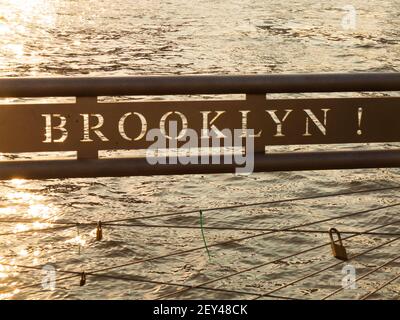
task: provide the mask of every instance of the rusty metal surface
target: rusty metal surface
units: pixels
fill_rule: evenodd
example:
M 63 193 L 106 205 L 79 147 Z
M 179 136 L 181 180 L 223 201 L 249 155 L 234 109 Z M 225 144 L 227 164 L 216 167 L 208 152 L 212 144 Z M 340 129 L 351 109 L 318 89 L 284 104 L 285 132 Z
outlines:
M 381 91 L 400 91 L 400 73 L 324 73 L 322 74 L 290 74 L 230 76 L 203 75 L 189 76 L 147 76 L 125 77 L 58 77 L 36 78 L 0 78 L 0 97 L 35 97 L 58 96 L 88 96 L 111 95 L 148 95 L 179 94 L 208 94 L 241 93 L 255 94 L 266 93 L 332 92 Z

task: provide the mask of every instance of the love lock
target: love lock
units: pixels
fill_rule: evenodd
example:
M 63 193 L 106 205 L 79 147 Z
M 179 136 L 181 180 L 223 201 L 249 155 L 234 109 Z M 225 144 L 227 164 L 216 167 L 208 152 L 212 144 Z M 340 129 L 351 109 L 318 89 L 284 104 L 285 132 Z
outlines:
M 96 232 L 96 241 L 101 241 L 103 237 L 102 228 L 102 222 L 100 221 L 98 221 Z
M 339 232 L 336 228 L 331 228 L 329 231 L 329 237 L 330 235 L 332 253 L 335 258 L 345 261 L 349 260 L 348 259 L 347 253 L 345 248 L 343 245 L 340 233 Z M 337 235 L 339 244 L 334 241 L 333 237 L 333 233 L 337 233 L 335 234 Z
M 82 272 L 81 275 L 80 282 L 80 286 L 84 286 L 86 283 L 86 276 L 85 272 Z

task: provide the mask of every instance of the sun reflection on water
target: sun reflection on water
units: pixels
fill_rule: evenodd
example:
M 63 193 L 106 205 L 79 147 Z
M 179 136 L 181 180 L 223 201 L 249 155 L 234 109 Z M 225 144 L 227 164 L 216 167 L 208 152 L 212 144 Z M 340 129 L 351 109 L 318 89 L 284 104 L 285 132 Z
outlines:
M 17 252 L 18 256 L 23 257 L 27 257 L 29 254 L 28 250 L 26 248 L 22 248 Z
M 20 290 L 18 289 L 14 289 L 13 292 L 9 293 L 0 293 L 0 300 L 9 299 L 13 298 L 14 296 L 20 292 Z
M 6 266 L 0 264 L 0 279 L 3 279 L 8 277 L 9 276 L 7 271 L 9 271 L 6 268 Z
M 20 224 L 16 224 L 13 231 L 15 232 L 13 233 L 17 233 L 29 230 L 29 226 L 28 225 L 19 223 Z
M 44 204 L 33 204 L 35 205 L 30 205 L 28 209 L 28 215 L 35 218 L 49 219 L 55 211 L 54 207 Z
M 17 214 L 17 208 L 15 207 L 2 207 L 4 208 L 0 208 L 0 216 L 4 216 L 13 215 Z
M 3 257 L 0 257 L 0 285 L 2 281 L 8 281 L 6 280 L 12 276 L 16 276 L 19 274 L 15 272 L 15 267 L 9 266 L 2 264 Z M 0 290 L 0 300 L 9 299 L 13 298 L 14 296 L 20 292 L 20 290 L 14 287 L 18 284 L 14 283 L 16 282 L 6 283 L 5 290 L 7 292 L 1 292 Z
M 37 195 L 27 192 L 20 191 L 16 191 L 14 192 L 10 192 L 5 195 L 7 199 L 14 201 L 14 202 L 25 203 L 32 203 L 36 201 L 40 201 L 43 200 L 43 196 L 39 195 Z
M 59 3 L 46 0 L 2 0 L 1 3 L 2 10 L 0 14 L 0 46 L 1 50 L 0 61 L 0 67 L 5 70 L 9 69 L 11 65 L 22 60 L 26 63 L 37 63 L 40 52 L 32 51 L 31 36 L 33 29 L 38 34 L 42 34 L 43 39 L 49 39 L 50 30 L 54 29 L 57 25 L 57 19 L 56 8 Z
M 16 178 L 9 181 L 9 182 L 12 186 L 16 187 L 20 187 L 26 184 L 27 180 L 23 179 L 18 179 Z
M 36 189 L 31 190 L 31 185 L 29 180 L 19 179 L 14 179 L 7 182 L 7 188 L 3 194 L 3 202 L 0 211 L 0 218 L 4 223 L 0 224 L 0 233 L 18 235 L 22 233 L 28 237 L 37 237 L 41 229 L 51 228 L 56 225 L 52 222 L 59 216 L 59 209 L 52 204 L 46 196 L 38 194 Z M 50 259 L 54 259 L 54 257 L 49 255 L 49 251 L 47 247 L 35 246 L 30 242 L 29 246 L 22 242 L 17 244 L 10 242 L 5 236 L 4 240 L 13 245 L 9 247 L 6 242 L 2 242 L 2 255 L 0 258 L 0 300 L 5 299 L 14 299 L 19 292 L 18 287 L 27 280 L 31 273 L 22 276 L 21 270 L 17 265 L 39 266 Z M 71 244 L 85 245 L 85 240 L 79 237 L 75 237 L 69 240 Z M 20 279 L 15 282 L 14 279 Z
M 86 245 L 86 241 L 81 235 L 77 235 L 77 236 L 72 238 L 65 241 L 65 243 L 74 245 L 78 245 L 82 247 L 84 247 Z

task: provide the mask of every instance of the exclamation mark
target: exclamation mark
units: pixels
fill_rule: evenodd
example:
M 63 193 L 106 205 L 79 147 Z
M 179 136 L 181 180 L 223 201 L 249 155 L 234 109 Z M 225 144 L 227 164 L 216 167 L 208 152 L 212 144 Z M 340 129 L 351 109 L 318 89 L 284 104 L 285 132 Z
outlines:
M 358 135 L 362 135 L 362 130 L 360 129 L 361 127 L 361 123 L 363 110 L 360 106 L 358 109 L 358 126 L 359 130 L 358 128 L 357 133 Z

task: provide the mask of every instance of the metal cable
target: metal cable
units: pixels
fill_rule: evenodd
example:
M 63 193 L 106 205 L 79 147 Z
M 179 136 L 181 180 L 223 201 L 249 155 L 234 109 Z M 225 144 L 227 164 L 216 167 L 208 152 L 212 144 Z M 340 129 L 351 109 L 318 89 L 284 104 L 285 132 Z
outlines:
M 400 256 L 396 256 L 398 257 L 393 258 L 377 267 L 371 270 L 359 277 L 357 277 L 357 282 L 365 278 L 369 275 L 376 272 L 385 267 L 391 263 L 395 262 L 396 260 L 400 259 Z M 344 290 L 344 287 L 341 287 L 336 290 L 321 298 L 321 300 L 325 300 L 334 295 Z
M 142 279 L 128 275 L 120 275 L 100 274 L 96 274 L 89 272 L 85 272 L 86 275 L 91 275 L 95 277 L 115 279 L 115 280 L 130 281 L 146 283 L 157 284 L 180 287 L 192 287 L 189 285 L 181 284 L 169 282 L 160 281 L 156 280 L 150 280 Z M 249 295 L 254 296 L 260 293 L 245 291 L 216 288 L 202 287 L 197 289 L 209 291 L 240 294 Z M 81 276 L 82 272 L 75 271 L 61 270 L 55 270 L 60 273 L 74 274 L 72 276 L 68 276 L 56 280 L 58 281 L 75 278 L 77 276 Z M 25 269 L 42 270 L 42 267 L 38 266 L 30 266 L 13 264 L 1 263 L 0 264 L 7 266 L 11 266 Z M 17 288 L 18 290 L 22 290 L 27 288 L 31 288 L 42 284 L 42 282 L 32 284 Z M 272 298 L 287 299 L 295 299 L 279 295 L 268 295 Z
M 246 204 L 232 205 L 228 206 L 216 207 L 202 209 L 202 208 L 185 211 L 168 213 L 160 214 L 156 214 L 147 216 L 132 218 L 119 219 L 104 221 L 104 223 L 125 222 L 139 219 L 143 220 L 144 219 L 164 217 L 168 216 L 177 215 L 183 215 L 185 214 L 198 213 L 200 209 L 204 212 L 209 211 L 223 210 L 254 206 L 263 205 L 279 204 L 282 203 L 298 201 L 307 200 L 326 198 L 330 197 L 343 196 L 365 193 L 376 192 L 390 190 L 400 189 L 400 186 L 390 186 L 392 187 L 379 188 L 363 190 L 358 191 L 342 192 L 335 193 L 310 196 L 290 198 L 284 199 L 261 202 Z
M 35 232 L 47 232 L 57 230 L 63 230 L 75 227 L 75 225 L 67 225 L 65 226 L 51 227 L 47 228 L 37 229 L 32 229 L 20 231 L 13 232 L 1 233 L 0 236 L 13 235 L 17 235 Z
M 361 300 L 365 300 L 369 298 L 372 295 L 389 285 L 395 281 L 400 278 L 400 274 L 398 274 L 398 275 L 392 278 L 380 286 L 376 289 L 368 293 L 359 299 Z
M 285 284 L 280 287 L 273 290 L 268 291 L 266 294 L 271 294 L 269 293 L 275 292 L 282 289 L 297 283 L 311 277 L 337 266 L 343 263 L 343 261 L 342 261 L 335 263 L 328 266 L 324 268 L 302 277 Z M 363 255 L 380 248 L 386 245 L 394 242 L 400 239 L 400 237 L 397 237 L 382 244 L 372 248 L 366 250 L 349 258 L 349 260 Z M 262 297 L 262 295 L 259 296 Z
M 207 247 L 209 247 L 221 245 L 233 242 L 237 242 L 265 235 L 272 233 L 288 231 L 299 232 L 321 233 L 324 231 L 314 230 L 290 230 L 292 229 L 300 227 L 329 221 L 342 218 L 349 216 L 370 212 L 400 205 L 400 203 L 396 203 L 394 204 L 343 215 L 339 217 L 328 218 L 314 222 L 302 224 L 280 229 L 268 229 L 254 228 L 254 230 L 250 228 L 242 229 L 244 231 L 268 231 L 268 232 L 245 237 L 212 244 Z M 231 206 L 203 209 L 203 211 L 221 210 L 267 204 L 274 204 L 286 202 L 321 198 L 362 193 L 398 189 L 399 187 L 388 187 L 386 188 L 364 190 L 353 192 L 347 192 L 309 197 L 294 198 L 257 203 L 237 205 Z M 204 249 L 204 247 L 200 247 L 176 252 L 171 254 L 141 260 L 125 264 L 94 271 L 86 274 L 101 276 L 98 272 L 124 267 L 130 265 L 180 254 L 192 252 L 197 250 Z M 118 226 L 118 224 L 113 224 L 113 222 L 122 221 L 128 221 L 145 218 L 151 218 L 165 216 L 169 216 L 175 214 L 179 214 L 198 213 L 198 209 L 190 211 L 171 213 L 134 218 L 124 219 L 105 221 L 103 224 L 113 225 Z M 47 231 L 61 229 L 65 229 L 74 227 L 78 224 L 74 222 L 53 222 L 57 224 L 63 224 L 66 226 L 51 228 L 27 230 L 25 231 L 9 233 L 8 234 L 18 234 L 28 232 Z M 74 277 L 82 273 L 64 270 L 62 272 L 75 274 L 71 276 L 59 279 L 60 280 Z M 368 234 L 368 231 L 364 232 L 346 231 L 355 235 L 345 238 L 346 239 L 363 234 Z M 204 227 L 204 229 L 218 229 L 235 230 L 239 228 L 210 227 Z M 97 223 L 78 223 L 83 226 L 94 225 Z M 374 233 L 377 235 L 395 235 L 390 233 Z M 199 228 L 196 226 L 184 226 L 182 227 L 195 228 Z M 148 225 L 135 225 L 137 226 L 146 227 L 146 226 L 153 227 Z M 170 226 L 158 226 L 154 225 L 154 227 L 172 227 Z M 190 290 L 198 286 L 194 287 L 190 286 Z M 215 289 L 205 287 L 203 289 Z M 0 222 L 7 222 L 5 221 L 0 219 Z M 172 226 L 176 228 L 180 226 Z M 0 234 L 1 235 L 8 235 L 6 234 Z M 129 226 L 133 226 L 131 223 Z
M 219 207 L 215 207 L 203 209 L 195 209 L 186 211 L 175 212 L 160 214 L 155 214 L 146 216 L 131 218 L 127 218 L 112 220 L 102 221 L 103 225 L 108 224 L 119 222 L 123 222 L 136 220 L 141 219 L 141 220 L 146 219 L 176 215 L 181 215 L 186 214 L 197 213 L 201 210 L 202 212 L 209 211 L 224 210 L 231 209 L 254 206 L 263 205 L 277 204 L 297 201 L 317 199 L 340 196 L 344 196 L 358 194 L 391 190 L 400 189 L 399 185 L 395 186 L 380 188 L 368 189 L 364 190 L 334 193 L 311 196 L 290 198 L 263 202 L 225 206 Z M 39 222 L 41 221 L 30 219 L 24 219 L 14 220 L 0 219 L 0 223 L 32 223 Z M 44 221 L 44 223 L 58 224 L 69 225 L 76 225 L 78 222 L 66 221 Z M 96 225 L 98 222 L 83 222 L 78 224 L 82 226 Z
M 249 295 L 259 295 L 256 299 L 260 297 L 267 297 L 285 299 L 294 299 L 294 298 L 272 295 L 272 293 L 283 288 L 283 287 L 278 288 L 270 292 L 262 294 L 242 291 L 232 290 L 218 289 L 202 286 L 198 286 L 182 285 L 174 283 L 160 282 L 149 280 L 150 281 L 141 281 L 144 282 L 162 284 L 174 286 L 186 287 L 188 289 L 199 289 L 224 292 L 229 293 L 237 293 Z M 137 279 L 122 277 L 118 278 L 118 276 L 107 275 L 103 274 L 96 274 L 93 272 L 88 272 L 87 275 L 91 275 L 101 277 L 111 277 L 117 279 L 123 280 L 127 280 L 140 281 Z M 59 281 L 73 278 L 81 274 L 81 272 L 62 270 L 57 270 L 58 272 L 65 273 L 73 274 L 73 276 L 63 277 L 65 278 L 58 279 Z M 399 237 L 385 243 L 356 255 L 350 258 L 351 259 L 376 249 L 382 246 L 390 243 L 396 241 Z M 32 266 L 34 267 L 27 266 L 6 264 L 2 263 L 3 265 L 7 265 L 24 268 L 35 269 L 41 269 L 40 267 Z M 35 286 L 42 283 L 37 283 L 39 284 L 30 285 L 19 288 L 20 290 L 31 287 Z M 306 277 L 301 278 L 289 284 L 285 285 L 285 287 L 296 282 L 298 282 L 305 279 Z M 386 225 L 373 228 L 375 229 L 379 228 L 395 223 L 395 221 Z M 341 264 L 342 262 L 331 265 L 334 266 Z M 317 273 L 321 272 L 329 268 L 329 267 L 317 272 Z M 352 237 L 357 236 L 356 235 L 345 238 L 344 240 Z M 310 275 L 306 276 L 309 277 Z
M 96 273 L 99 272 L 107 271 L 132 265 L 156 260 L 173 256 L 180 255 L 197 251 L 204 250 L 204 246 L 194 248 L 175 252 L 159 256 L 147 258 L 139 260 L 129 262 L 122 264 L 101 269 L 95 271 Z M 285 230 L 292 229 L 299 227 L 307 226 L 329 221 L 340 219 L 346 217 L 367 213 L 384 209 L 392 207 L 399 206 L 400 203 L 395 203 L 395 204 L 383 206 L 379 207 L 351 213 L 335 217 L 328 218 L 317 221 L 296 225 L 289 227 L 283 228 L 279 231 Z M 236 238 L 220 242 L 215 243 L 208 245 L 208 248 L 242 241 L 255 238 L 266 235 L 275 233 L 277 232 L 264 232 L 254 235 L 247 236 L 240 238 Z
M 330 242 L 310 248 L 301 251 L 284 257 L 273 260 L 268 261 L 261 264 L 244 269 L 241 270 L 228 275 L 223 276 L 218 278 L 201 283 L 200 286 L 208 285 L 208 284 L 223 280 L 237 275 L 263 267 L 267 265 L 285 260 L 289 258 L 315 250 L 331 244 L 331 242 Z M 400 219 L 393 222 L 380 226 L 367 230 L 372 231 L 390 225 L 400 222 Z M 187 291 L 189 289 L 183 289 L 174 293 L 163 296 L 161 298 L 169 297 L 174 295 L 180 293 Z M 359 235 L 352 235 L 341 239 L 343 240 L 350 239 Z M 395 241 L 389 240 L 387 244 Z M 396 240 L 400 238 L 398 237 Z
M 144 259 L 139 260 L 121 265 L 114 266 L 93 271 L 87 274 L 93 275 L 98 273 L 115 269 L 120 268 L 131 265 L 168 257 L 175 255 L 187 253 L 203 249 L 203 247 L 198 247 L 191 249 L 177 252 L 170 254 Z M 395 205 L 390 205 L 356 212 L 343 215 L 339 217 L 334 217 L 312 222 L 286 228 L 282 229 L 278 229 L 278 233 L 283 230 L 287 230 L 305 225 L 310 225 L 333 220 L 341 218 L 348 216 L 374 211 L 380 210 L 382 209 L 399 205 L 400 204 L 393 204 Z M 211 247 L 242 240 L 244 239 L 253 238 L 257 236 L 264 235 L 266 234 L 264 233 L 255 235 L 249 236 L 243 238 L 233 239 L 226 241 L 211 244 L 207 247 Z M 59 272 L 71 273 L 75 275 L 80 275 L 81 273 L 73 271 L 63 270 L 59 270 Z M 21 289 L 32 287 L 42 283 L 35 283 L 37 284 L 30 285 L 20 288 Z M 69 279 L 73 277 L 58 278 L 58 281 Z M 385 226 L 380 226 L 368 231 L 371 231 Z M 37 266 L 36 266 L 30 268 L 35 269 L 41 268 Z M 352 237 L 356 236 L 361 234 L 350 236 Z M 267 234 L 273 233 L 275 232 L 269 232 Z M 22 265 L 18 267 L 23 267 Z M 344 238 L 346 239 L 350 237 Z
M 174 225 L 138 224 L 130 224 L 106 224 L 107 226 L 126 227 L 133 227 L 166 228 L 189 229 L 219 230 L 240 231 L 263 231 L 282 232 L 303 233 L 322 234 L 326 234 L 329 232 L 326 230 L 319 230 L 301 229 L 297 229 L 285 230 L 274 228 L 239 228 L 233 227 L 205 226 L 201 227 L 194 225 Z M 400 236 L 400 233 L 394 232 L 366 232 L 350 230 L 341 230 L 340 233 L 343 234 L 374 235 L 379 236 Z

